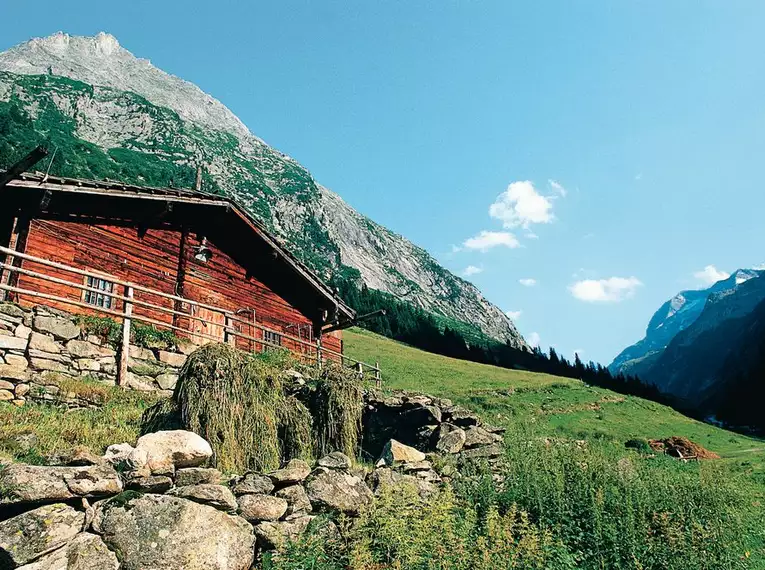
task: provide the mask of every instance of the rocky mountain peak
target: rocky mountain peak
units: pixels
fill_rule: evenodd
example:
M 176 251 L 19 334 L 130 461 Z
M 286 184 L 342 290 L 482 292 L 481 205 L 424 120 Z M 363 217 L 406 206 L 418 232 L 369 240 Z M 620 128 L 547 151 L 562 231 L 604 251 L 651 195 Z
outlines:
M 61 31 L 48 37 L 33 39 L 0 54 L 0 70 L 26 75 L 54 74 L 97 86 L 102 86 L 135 93 L 145 98 L 153 104 L 171 109 L 184 119 L 212 128 L 228 131 L 243 139 L 254 138 L 245 125 L 227 108 L 219 101 L 201 90 L 196 85 L 160 70 L 148 60 L 139 58 L 123 47 L 113 35 L 101 31 L 94 37 L 71 36 Z

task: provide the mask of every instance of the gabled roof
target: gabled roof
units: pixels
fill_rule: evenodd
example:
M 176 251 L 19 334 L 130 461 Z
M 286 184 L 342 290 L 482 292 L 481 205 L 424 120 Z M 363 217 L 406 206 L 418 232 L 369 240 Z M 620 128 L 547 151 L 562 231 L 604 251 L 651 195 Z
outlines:
M 213 239 L 213 243 L 226 250 L 225 244 L 240 250 L 240 258 L 257 253 L 261 244 L 271 251 L 276 261 L 316 293 L 322 307 L 335 314 L 330 316 L 329 321 L 349 321 L 355 319 L 355 312 L 342 301 L 317 275 L 290 252 L 255 218 L 228 197 L 193 190 L 130 185 L 108 179 L 100 181 L 52 176 L 37 172 L 20 174 L 8 182 L 0 191 L 0 203 L 20 208 L 24 211 L 35 210 L 39 215 L 63 219 L 94 218 L 102 221 L 137 220 L 174 223 L 189 226 Z M 245 234 L 249 231 L 255 239 L 252 243 L 248 243 Z

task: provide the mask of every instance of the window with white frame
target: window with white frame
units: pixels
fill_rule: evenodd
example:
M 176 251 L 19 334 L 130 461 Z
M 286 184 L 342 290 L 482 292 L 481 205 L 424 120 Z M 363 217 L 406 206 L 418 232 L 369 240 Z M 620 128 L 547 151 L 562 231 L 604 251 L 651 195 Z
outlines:
M 263 330 L 263 339 L 265 343 L 269 343 L 273 345 L 281 346 L 282 342 L 282 335 L 270 330 Z M 274 348 L 266 344 L 264 349 Z
M 93 306 L 111 309 L 114 303 L 113 299 L 109 294 L 114 292 L 114 283 L 108 281 L 104 279 L 92 276 L 86 276 L 85 283 L 86 286 L 97 291 L 91 290 L 85 290 L 83 296 L 83 301 L 88 304 Z

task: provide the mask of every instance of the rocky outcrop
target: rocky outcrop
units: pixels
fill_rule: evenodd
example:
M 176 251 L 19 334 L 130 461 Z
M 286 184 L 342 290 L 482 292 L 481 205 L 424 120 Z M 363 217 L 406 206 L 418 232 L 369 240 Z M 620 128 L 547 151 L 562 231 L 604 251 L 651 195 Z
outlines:
M 106 503 L 100 526 L 103 540 L 109 548 L 120 554 L 121 568 L 128 570 L 162 569 L 167 570 L 247 570 L 253 561 L 254 534 L 252 527 L 242 518 L 225 514 L 215 508 L 180 498 L 163 495 L 146 495 L 130 499 L 121 504 Z
M 80 497 L 101 497 L 113 495 L 122 491 L 123 485 L 118 473 L 111 467 L 107 465 L 76 467 L 59 466 L 54 467 L 12 464 L 3 469 L 0 480 L 5 491 L 0 503 L 27 503 L 65 500 Z
M 118 570 L 119 562 L 115 553 L 110 550 L 99 536 L 85 532 L 78 535 L 63 547 L 49 554 L 38 559 L 34 562 L 19 568 L 19 570 Z

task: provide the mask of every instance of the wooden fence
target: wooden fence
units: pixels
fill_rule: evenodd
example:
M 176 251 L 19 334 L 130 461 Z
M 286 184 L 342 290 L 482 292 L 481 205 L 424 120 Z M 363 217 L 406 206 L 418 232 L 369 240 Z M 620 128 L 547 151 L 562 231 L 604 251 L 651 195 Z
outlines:
M 118 379 L 119 384 L 126 378 L 130 343 L 131 322 L 135 321 L 172 331 L 182 338 L 201 344 L 208 342 L 225 342 L 236 347 L 238 338 L 261 350 L 286 348 L 299 357 L 314 362 L 320 367 L 327 359 L 336 361 L 357 371 L 361 378 L 371 377 L 377 385 L 382 384 L 379 364 L 372 365 L 352 358 L 323 346 L 320 337 L 312 342 L 251 320 L 241 318 L 236 312 L 163 292 L 126 281 L 109 274 L 84 270 L 24 253 L 0 246 L 0 254 L 5 254 L 6 260 L 0 264 L 3 274 L 0 290 L 47 301 L 52 304 L 61 304 L 85 309 L 89 312 L 119 319 L 122 324 L 122 333 Z M 80 298 L 76 299 L 17 286 L 4 275 L 26 275 L 33 284 L 37 280 L 81 291 Z M 83 282 L 73 281 L 45 273 L 45 268 L 81 277 Z M 168 322 L 142 314 L 141 309 L 168 316 Z M 110 289 L 87 285 L 92 279 L 110 283 Z M 269 341 L 265 338 L 286 339 L 288 347 Z M 88 294 L 96 296 L 100 304 L 84 301 Z M 22 260 L 36 264 L 36 270 L 23 267 Z M 251 334 L 245 334 L 241 329 L 250 329 Z M 255 334 L 260 331 L 260 338 Z

